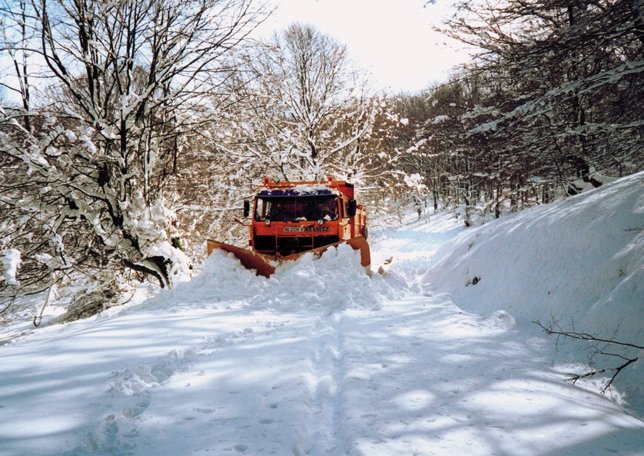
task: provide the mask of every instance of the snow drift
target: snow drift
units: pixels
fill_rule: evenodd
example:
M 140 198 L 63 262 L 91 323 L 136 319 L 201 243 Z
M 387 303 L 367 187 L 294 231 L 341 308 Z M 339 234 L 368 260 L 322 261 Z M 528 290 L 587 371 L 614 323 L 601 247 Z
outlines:
M 644 345 L 644 173 L 640 172 L 580 195 L 512 215 L 465 232 L 452 242 L 443 245 L 433 258 L 422 282 L 430 289 L 450 293 L 458 306 L 470 312 L 487 313 L 503 308 L 524 325 L 536 320 L 544 324 L 555 323 L 563 328 L 589 333 L 604 338 Z M 630 389 L 639 387 L 643 368 L 632 369 L 627 380 Z

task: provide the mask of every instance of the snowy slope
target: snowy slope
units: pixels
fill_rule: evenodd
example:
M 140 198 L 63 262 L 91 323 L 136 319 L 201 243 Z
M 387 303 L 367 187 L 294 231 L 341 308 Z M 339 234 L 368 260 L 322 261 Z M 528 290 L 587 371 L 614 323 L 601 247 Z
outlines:
M 573 318 L 579 326 L 603 336 L 612 336 L 617 330 L 626 340 L 644 340 L 644 262 L 644 173 L 639 173 L 590 192 L 548 205 L 540 206 L 466 232 L 454 243 L 446 245 L 433 259 L 431 268 L 425 278 L 426 284 L 453 294 L 461 306 L 479 313 L 502 308 L 512 312 L 515 317 L 528 321 L 535 319 L 547 320 L 551 315 L 560 320 Z M 479 283 L 471 285 L 476 276 Z
M 492 260 L 469 255 L 469 262 L 486 266 L 476 287 L 463 287 L 459 251 L 465 254 L 472 235 L 482 247 L 493 239 L 517 247 L 510 234 L 530 224 L 548 223 L 553 232 L 568 230 L 557 220 L 575 220 L 573 204 L 584 206 L 584 198 L 493 223 L 504 230 L 464 232 L 455 219 L 435 216 L 429 224 L 417 222 L 374 235 L 374 273 L 369 275 L 360 267 L 357 255 L 348 247 L 330 251 L 318 260 L 308 256 L 279 270 L 270 280 L 255 276 L 223 253 L 211 255 L 198 277 L 139 304 L 116 309 L 95 318 L 66 325 L 51 324 L 0 348 L 0 454 L 4 456 L 161 455 L 330 455 L 337 456 L 450 455 L 640 455 L 644 453 L 644 421 L 624 406 L 619 391 L 611 398 L 597 394 L 597 381 L 574 387 L 564 381 L 566 365 L 553 364 L 553 341 L 537 331 L 522 306 L 510 306 L 503 295 L 533 285 L 514 277 L 491 297 L 480 296 L 481 309 L 467 293 L 493 281 Z M 604 189 L 616 205 L 641 208 L 641 199 L 632 188 L 632 180 Z M 589 195 L 605 210 L 612 206 L 599 193 Z M 566 239 L 563 234 L 547 237 L 554 244 Z M 551 258 L 551 268 L 563 267 L 559 258 Z M 561 245 L 550 252 L 556 257 L 565 252 Z M 633 255 L 641 254 L 641 244 L 633 245 Z M 612 224 L 619 217 L 603 219 Z
M 449 293 L 460 307 L 471 312 L 485 313 L 503 308 L 525 325 L 536 319 L 545 324 L 554 321 L 563 328 L 586 332 L 596 336 L 644 346 L 644 173 L 639 173 L 584 194 L 517 214 L 464 233 L 453 243 L 447 244 L 433 257 L 431 266 L 423 279 L 424 284 L 431 289 Z M 619 384 L 632 395 L 643 396 L 644 362 L 619 377 Z M 575 344 L 570 349 L 583 349 L 589 345 Z M 637 405 L 644 412 L 644 403 L 640 400 Z

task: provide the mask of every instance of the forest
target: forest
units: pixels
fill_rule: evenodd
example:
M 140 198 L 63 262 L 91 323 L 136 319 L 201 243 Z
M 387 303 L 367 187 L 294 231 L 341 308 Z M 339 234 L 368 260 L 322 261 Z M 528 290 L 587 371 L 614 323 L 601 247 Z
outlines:
M 466 225 L 572 195 L 644 169 L 644 7 L 640 0 L 504 0 L 492 3 L 464 1 L 456 4 L 455 15 L 442 26 L 442 32 L 478 50 L 471 62 L 455 70 L 449 80 L 416 93 L 388 94 L 371 89 L 367 73 L 353 65 L 345 45 L 309 25 L 296 23 L 264 40 L 254 39 L 252 32 L 271 12 L 267 6 L 256 0 L 0 0 L 0 313 L 7 318 L 19 297 L 43 293 L 47 296 L 72 283 L 87 283 L 75 300 L 90 313 L 120 303 L 127 283 L 150 280 L 161 287 L 173 287 L 173 276 L 202 262 L 207 237 L 243 245 L 247 233 L 239 222 L 244 204 L 264 176 L 283 181 L 312 180 L 330 176 L 355 182 L 372 218 L 395 218 L 411 207 L 421 217 L 431 209 L 457 212 Z

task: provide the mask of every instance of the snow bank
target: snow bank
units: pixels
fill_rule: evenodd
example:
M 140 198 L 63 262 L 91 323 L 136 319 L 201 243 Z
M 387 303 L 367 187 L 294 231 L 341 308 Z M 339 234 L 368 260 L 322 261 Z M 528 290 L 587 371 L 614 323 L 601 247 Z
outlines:
M 325 309 L 329 312 L 353 307 L 380 308 L 382 296 L 381 281 L 372 282 L 364 269 L 360 265 L 359 254 L 347 245 L 342 245 L 329 249 L 318 259 L 311 252 L 304 255 L 296 262 L 288 262 L 282 265 L 267 283 L 266 294 L 254 297 L 251 303 L 260 306 L 266 305 L 281 311 L 297 310 L 307 308 L 318 308 Z
M 450 293 L 457 305 L 466 310 L 484 314 L 503 309 L 525 324 L 537 319 L 545 324 L 555 322 L 565 329 L 587 332 L 600 337 L 643 345 L 644 331 L 644 193 L 644 173 L 638 173 L 584 194 L 507 217 L 464 233 L 438 251 L 423 279 L 424 285 L 434 290 Z
M 318 258 L 311 253 L 304 254 L 298 261 L 284 262 L 270 279 L 255 275 L 254 271 L 245 269 L 232 254 L 217 250 L 205 261 L 201 272 L 190 283 L 182 283 L 173 289 L 162 292 L 145 305 L 157 307 L 175 308 L 179 301 L 183 305 L 191 305 L 195 302 L 202 302 L 205 294 L 211 305 L 229 305 L 234 302 L 259 309 L 271 309 L 283 312 L 311 309 L 322 310 L 327 313 L 352 308 L 380 309 L 383 301 L 405 292 L 406 281 L 395 274 L 389 274 L 387 278 L 371 273 L 360 265 L 360 254 L 347 245 L 341 245 L 336 248 L 331 248 Z

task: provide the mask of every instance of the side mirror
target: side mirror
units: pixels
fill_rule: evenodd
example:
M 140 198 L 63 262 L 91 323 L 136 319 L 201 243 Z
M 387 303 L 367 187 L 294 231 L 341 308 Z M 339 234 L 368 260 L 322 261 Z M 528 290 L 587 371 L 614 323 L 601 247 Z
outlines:
M 250 214 L 250 201 L 246 200 L 245 200 L 243 204 L 243 213 L 245 218 L 248 218 Z
M 354 217 L 356 214 L 357 209 L 357 205 L 356 200 L 352 199 L 350 200 L 349 200 L 347 208 L 347 215 L 350 217 Z

